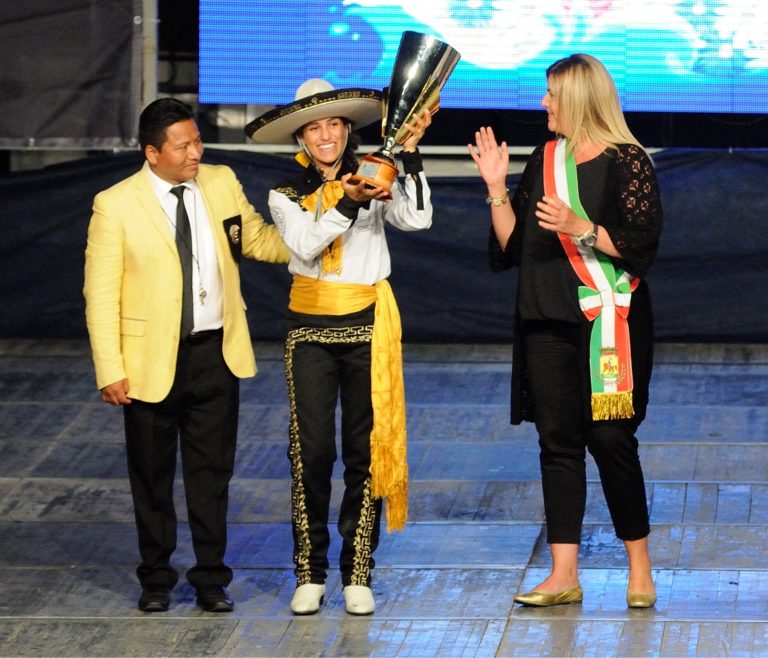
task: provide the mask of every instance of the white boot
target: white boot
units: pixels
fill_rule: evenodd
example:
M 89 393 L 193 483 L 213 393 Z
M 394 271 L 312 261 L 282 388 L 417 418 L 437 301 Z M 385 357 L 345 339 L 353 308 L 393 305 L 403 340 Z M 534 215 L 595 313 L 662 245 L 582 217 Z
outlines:
M 346 611 L 351 614 L 356 615 L 369 615 L 373 613 L 375 609 L 375 603 L 371 589 L 365 586 L 351 585 L 343 588 Z
M 297 587 L 290 604 L 290 608 L 293 613 L 297 615 L 310 615 L 316 613 L 324 599 L 325 585 L 308 583 Z

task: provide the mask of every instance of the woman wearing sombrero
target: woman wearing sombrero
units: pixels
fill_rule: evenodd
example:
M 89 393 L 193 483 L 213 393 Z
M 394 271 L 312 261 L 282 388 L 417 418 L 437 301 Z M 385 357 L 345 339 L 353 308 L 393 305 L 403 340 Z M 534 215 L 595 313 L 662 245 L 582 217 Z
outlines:
M 402 184 L 395 181 L 391 191 L 350 180 L 358 165 L 352 131 L 382 118 L 382 93 L 367 89 L 334 89 L 322 80 L 310 80 L 298 89 L 295 101 L 267 112 L 247 125 L 245 131 L 254 141 L 268 143 L 297 143 L 301 150 L 296 157 L 303 170 L 295 177 L 271 189 L 268 201 L 272 217 L 292 255 L 289 266 L 293 281 L 290 295 L 285 360 L 290 409 L 289 446 L 292 480 L 292 522 L 297 588 L 290 604 L 295 615 L 316 613 L 324 598 L 330 538 L 328 528 L 332 471 L 336 458 L 335 415 L 338 398 L 341 402 L 341 445 L 345 485 L 338 522 L 342 545 L 339 564 L 347 613 L 360 615 L 371 614 L 376 607 L 370 586 L 382 506 L 385 498 L 388 530 L 404 528 L 407 512 L 407 475 L 404 398 L 398 309 L 389 284 L 390 258 L 384 231 L 385 222 L 406 232 L 429 228 L 432 218 L 430 194 L 417 145 L 431 121 L 429 111 L 413 117 L 399 157 L 406 175 Z

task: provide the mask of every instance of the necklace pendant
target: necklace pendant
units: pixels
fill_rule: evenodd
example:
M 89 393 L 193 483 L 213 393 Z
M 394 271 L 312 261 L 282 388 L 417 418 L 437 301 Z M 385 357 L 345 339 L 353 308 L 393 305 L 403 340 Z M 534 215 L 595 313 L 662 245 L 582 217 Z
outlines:
M 205 300 L 207 296 L 207 291 L 201 286 L 199 290 L 199 297 L 201 305 L 205 305 Z

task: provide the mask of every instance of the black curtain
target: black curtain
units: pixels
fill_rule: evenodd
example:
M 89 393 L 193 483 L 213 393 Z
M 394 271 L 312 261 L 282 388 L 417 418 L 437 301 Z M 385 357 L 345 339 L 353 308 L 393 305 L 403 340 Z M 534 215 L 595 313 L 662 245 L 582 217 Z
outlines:
M 136 128 L 141 87 L 142 0 L 3 0 L 0 8 L 0 146 L 80 146 L 87 147 L 132 145 L 136 143 Z
M 684 150 L 674 149 L 655 154 L 665 216 L 661 248 L 648 277 L 654 302 L 657 338 L 664 341 L 765 342 L 768 301 L 768 233 L 764 229 L 768 210 L 768 198 L 761 192 L 768 177 L 768 150 Z M 143 162 L 139 152 L 99 156 L 29 172 L 10 173 L 0 177 L 0 338 L 25 337 L 73 338 L 86 336 L 82 293 L 83 255 L 92 199 L 97 192 L 138 170 Z M 435 215 L 432 229 L 410 234 L 391 229 L 388 233 L 393 263 L 392 283 L 402 312 L 406 342 L 507 342 L 511 337 L 516 272 L 490 273 L 487 264 L 488 215 L 484 187 L 479 178 L 431 178 Z M 281 340 L 290 281 L 285 267 L 244 260 L 241 269 L 252 334 L 255 340 Z M 266 202 L 269 188 L 296 168 L 290 157 L 207 149 L 204 161 L 232 166 L 253 205 L 268 218 Z

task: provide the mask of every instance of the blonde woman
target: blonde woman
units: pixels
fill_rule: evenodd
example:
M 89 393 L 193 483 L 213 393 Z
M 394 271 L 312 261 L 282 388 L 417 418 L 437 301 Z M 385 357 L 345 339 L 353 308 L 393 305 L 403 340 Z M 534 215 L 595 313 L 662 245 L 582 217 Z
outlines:
M 600 61 L 588 55 L 575 54 L 553 63 L 547 71 L 547 90 L 541 102 L 547 113 L 548 128 L 557 137 L 535 149 L 513 194 L 507 189 L 508 155 L 505 142 L 498 143 L 491 127 L 480 128 L 469 150 L 487 187 L 491 219 L 490 262 L 494 272 L 515 266 L 519 268 L 513 360 L 512 423 L 534 422 L 538 431 L 547 538 L 552 558 L 551 572 L 533 590 L 514 596 L 522 605 L 547 606 L 583 601 L 578 571 L 578 555 L 586 498 L 586 450 L 594 457 L 617 536 L 625 543 L 629 564 L 627 606 L 652 607 L 656 600 L 648 548 L 649 522 L 644 481 L 635 433 L 645 415 L 652 364 L 653 326 L 649 288 L 643 279 L 656 254 L 662 225 L 660 196 L 652 162 L 626 125 L 612 78 Z

